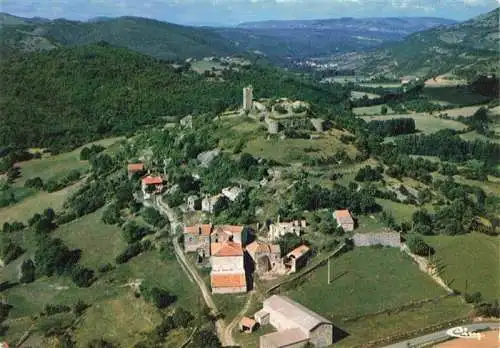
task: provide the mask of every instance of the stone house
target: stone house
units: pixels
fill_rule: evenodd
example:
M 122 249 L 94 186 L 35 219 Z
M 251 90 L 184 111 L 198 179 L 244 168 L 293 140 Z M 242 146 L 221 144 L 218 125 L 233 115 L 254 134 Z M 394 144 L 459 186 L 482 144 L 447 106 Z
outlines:
M 164 182 L 162 177 L 160 176 L 154 176 L 148 175 L 142 179 L 142 190 L 144 198 L 145 199 L 150 199 L 154 194 L 158 194 L 162 192 L 164 187 L 163 182 Z M 152 193 L 148 192 L 148 188 L 152 186 L 154 186 L 155 189 Z
M 244 190 L 238 187 L 227 187 L 222 189 L 222 194 L 226 197 L 231 201 L 235 201 L 240 194 L 244 192 Z
M 189 197 L 188 195 L 186 202 L 188 212 L 189 211 L 193 211 L 200 210 L 201 208 L 201 200 L 199 196 L 197 195 L 190 195 Z
M 221 194 L 219 194 L 214 196 L 208 197 L 210 196 L 205 196 L 202 201 L 201 204 L 201 210 L 204 212 L 213 213 L 214 207 L 221 198 L 222 200 L 224 196 Z
M 210 235 L 212 231 L 212 225 L 208 224 L 200 224 L 192 226 L 186 226 L 184 229 L 184 252 L 197 252 L 200 256 L 204 257 L 208 257 L 210 254 Z
M 285 268 L 288 270 L 288 273 L 293 273 L 306 265 L 307 263 L 310 252 L 310 248 L 306 245 L 301 245 L 287 254 L 284 259 Z
M 210 260 L 211 266 L 211 281 L 212 293 L 224 294 L 227 293 L 239 293 L 247 291 L 246 275 L 244 265 L 243 250 L 240 243 L 230 241 L 226 241 L 221 243 L 211 243 L 211 256 Z
M 308 342 L 317 347 L 326 347 L 332 345 L 333 341 L 333 324 L 327 319 L 285 296 L 274 295 L 263 301 L 263 309 L 256 313 L 254 317 L 260 325 L 271 324 L 277 331 L 260 337 L 260 348 L 267 348 L 304 347 Z
M 290 233 L 295 234 L 299 237 L 303 232 L 307 225 L 305 220 L 300 220 L 302 221 L 297 220 L 290 222 L 280 222 L 280 218 L 278 216 L 278 222 L 269 226 L 269 230 L 268 239 L 273 241 L 286 234 Z
M 211 235 L 211 243 L 220 243 L 228 241 L 233 241 L 240 244 L 245 245 L 248 237 L 247 231 L 244 226 L 236 225 L 218 225 L 213 228 Z
M 275 268 L 282 264 L 280 246 L 277 244 L 271 244 L 265 243 L 257 240 L 247 245 L 245 249 L 254 262 L 256 273 L 261 274 L 270 271 Z
M 333 213 L 333 217 L 337 220 L 337 226 L 341 226 L 342 227 L 344 231 L 349 232 L 354 230 L 354 221 L 349 211 L 350 210 L 337 210 Z
M 358 233 L 354 234 L 353 238 L 353 242 L 356 247 L 380 245 L 400 248 L 404 245 L 402 244 L 401 239 L 400 233 L 396 232 L 380 232 L 378 233 Z

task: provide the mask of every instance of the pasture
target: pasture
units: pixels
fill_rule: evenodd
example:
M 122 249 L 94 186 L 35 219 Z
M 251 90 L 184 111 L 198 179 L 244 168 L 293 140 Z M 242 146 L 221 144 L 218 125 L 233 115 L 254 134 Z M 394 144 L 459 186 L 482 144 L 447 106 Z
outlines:
M 337 135 L 326 134 L 322 134 L 319 139 L 309 140 L 311 139 L 294 139 L 290 138 L 282 139 L 272 138 L 268 140 L 264 135 L 260 135 L 248 141 L 243 151 L 247 152 L 255 156 L 274 160 L 281 163 L 300 162 L 304 162 L 311 158 L 324 158 L 332 156 L 337 152 L 345 150 L 350 157 L 354 158 L 357 152 L 354 146 L 343 144 Z
M 417 267 L 403 254 L 398 249 L 390 248 L 356 248 L 352 251 L 332 260 L 332 284 L 327 284 L 328 269 L 326 265 L 319 268 L 308 276 L 292 290 L 282 292 L 309 308 L 322 314 L 336 322 L 341 322 L 348 318 L 375 312 L 385 309 L 396 308 L 409 302 L 429 298 L 433 298 L 445 294 L 444 290 L 434 283 L 431 278 L 419 271 Z M 323 301 L 316 301 L 319 297 Z
M 371 99 L 375 99 L 380 97 L 380 95 L 372 93 L 356 91 L 351 91 L 351 100 L 355 100 L 364 98 L 366 95 L 366 98 Z
M 427 113 L 415 113 L 413 114 L 387 115 L 373 116 L 369 116 L 361 117 L 367 122 L 375 120 L 385 120 L 397 118 L 413 118 L 416 124 L 416 128 L 426 134 L 434 133 L 442 129 L 449 129 L 462 130 L 468 127 L 464 124 L 455 120 L 443 119 L 433 116 Z
M 423 95 L 427 97 L 432 100 L 436 100 L 459 106 L 473 105 L 488 102 L 491 98 L 476 93 L 466 86 L 457 87 L 453 86 L 448 87 L 427 87 L 423 89 Z
M 500 273 L 500 245 L 499 238 L 478 233 L 472 233 L 467 235 L 455 236 L 433 236 L 425 237 L 427 243 L 433 247 L 436 251 L 435 256 L 435 260 L 441 269 L 440 274 L 443 279 L 448 282 L 450 287 L 461 292 L 474 292 L 479 291 L 486 300 L 500 299 L 500 284 L 497 277 Z

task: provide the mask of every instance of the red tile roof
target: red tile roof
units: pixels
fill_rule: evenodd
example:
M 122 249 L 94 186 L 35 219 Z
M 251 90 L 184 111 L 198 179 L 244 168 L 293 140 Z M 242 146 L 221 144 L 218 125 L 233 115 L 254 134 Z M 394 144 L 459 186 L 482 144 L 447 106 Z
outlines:
M 144 164 L 142 163 L 136 163 L 132 164 L 128 164 L 128 166 L 127 167 L 129 172 L 136 172 L 143 171 L 144 169 Z
M 252 328 L 256 325 L 256 321 L 255 320 L 248 317 L 242 317 L 242 319 L 240 321 L 240 325 L 250 328 Z
M 228 288 L 235 287 L 240 288 L 246 286 L 246 279 L 244 273 L 229 274 L 223 273 L 212 273 L 211 276 L 211 288 Z
M 201 235 L 205 236 L 209 236 L 211 232 L 212 228 L 212 225 L 208 224 L 197 224 L 199 225 L 187 226 L 184 229 L 184 233 L 186 233 L 194 235 L 200 235 L 200 228 L 201 230 Z
M 143 184 L 148 185 L 155 185 L 162 184 L 163 182 L 163 178 L 159 176 L 154 177 L 152 176 L 147 176 L 142 179 Z
M 222 257 L 237 256 L 242 256 L 243 254 L 243 250 L 241 244 L 235 242 L 227 241 L 226 242 L 220 243 L 212 243 L 211 246 L 211 255 L 214 256 Z
M 289 253 L 288 253 L 287 257 L 294 256 L 296 259 L 302 256 L 310 250 L 310 248 L 306 245 L 301 245 L 293 250 Z

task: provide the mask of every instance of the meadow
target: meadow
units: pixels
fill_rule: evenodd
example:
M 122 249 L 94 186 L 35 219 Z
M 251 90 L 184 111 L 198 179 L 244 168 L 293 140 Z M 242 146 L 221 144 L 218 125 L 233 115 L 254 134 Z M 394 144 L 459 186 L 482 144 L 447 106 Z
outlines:
M 497 278 L 500 273 L 500 245 L 499 238 L 478 233 L 470 233 L 470 234 L 458 236 L 432 236 L 426 237 L 426 242 L 436 250 L 435 256 L 435 260 L 441 269 L 440 274 L 443 279 L 448 282 L 450 287 L 461 292 L 474 292 L 479 291 L 486 300 L 500 299 L 500 283 Z
M 342 321 L 346 319 L 391 308 L 396 308 L 409 302 L 426 298 L 433 298 L 445 294 L 445 291 L 433 282 L 430 277 L 420 272 L 416 266 L 403 254 L 398 249 L 390 248 L 355 248 L 354 250 L 332 260 L 332 283 L 327 285 L 328 268 L 324 265 L 306 277 L 303 282 L 291 290 L 282 293 L 289 296 L 296 301 L 336 322 Z M 316 301 L 319 297 L 323 301 Z
M 381 110 L 384 105 L 387 107 L 387 114 L 394 114 L 394 111 L 388 106 L 384 104 L 380 105 L 377 105 L 353 108 L 353 112 L 354 114 L 359 116 L 368 115 L 381 115 L 382 111 Z
M 430 115 L 426 113 L 416 113 L 412 114 L 388 115 L 369 116 L 361 117 L 367 122 L 375 120 L 385 120 L 397 118 L 413 118 L 416 124 L 416 128 L 424 133 L 428 134 L 433 133 L 442 129 L 449 129 L 462 130 L 466 128 L 466 125 L 455 120 L 443 119 Z
M 449 87 L 427 87 L 423 89 L 423 95 L 427 97 L 432 100 L 442 101 L 450 104 L 457 105 L 471 105 L 483 103 L 488 102 L 490 98 L 481 95 L 472 91 L 466 86 L 460 87 L 451 86 Z

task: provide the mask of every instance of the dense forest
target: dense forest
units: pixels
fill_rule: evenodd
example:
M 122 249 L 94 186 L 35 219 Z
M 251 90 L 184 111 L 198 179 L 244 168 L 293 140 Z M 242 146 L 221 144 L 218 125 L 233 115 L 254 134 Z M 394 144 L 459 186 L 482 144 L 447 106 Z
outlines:
M 0 128 L 0 146 L 24 147 L 29 146 L 49 147 L 53 150 L 69 149 L 95 139 L 117 134 L 124 134 L 135 131 L 140 126 L 164 122 L 167 116 L 181 117 L 190 114 L 212 113 L 220 112 L 226 108 L 239 106 L 241 102 L 241 89 L 248 84 L 254 85 L 255 97 L 286 97 L 309 101 L 324 107 L 336 104 L 348 98 L 345 91 L 326 86 L 320 86 L 300 80 L 292 75 L 271 67 L 257 64 L 245 69 L 224 71 L 223 82 L 210 80 L 192 71 L 186 66 L 176 68 L 167 62 L 145 56 L 126 49 L 113 47 L 105 43 L 96 45 L 57 49 L 42 53 L 14 56 L 0 62 L 0 74 L 3 78 L 0 84 L 0 108 L 3 112 Z

